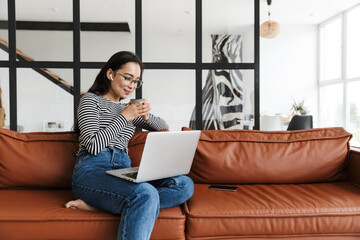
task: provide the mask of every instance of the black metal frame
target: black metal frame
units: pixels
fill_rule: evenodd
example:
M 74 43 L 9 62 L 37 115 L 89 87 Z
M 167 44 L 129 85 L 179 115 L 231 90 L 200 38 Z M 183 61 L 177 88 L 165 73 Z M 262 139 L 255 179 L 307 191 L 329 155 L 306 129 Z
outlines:
M 10 94 L 9 92 L 10 100 L 10 130 L 17 130 L 17 90 L 16 59 L 16 20 L 15 5 L 15 1 L 8 0 L 8 26 L 9 56 L 9 88 Z
M 196 81 L 195 86 L 196 84 L 196 96 L 195 113 L 196 129 L 202 129 L 203 116 L 202 115 L 202 71 L 203 69 L 201 65 L 202 63 L 202 0 L 196 0 L 196 10 L 195 8 L 196 16 L 195 22 L 196 24 L 195 32 L 196 34 L 196 43 L 195 47 L 196 51 L 195 56 L 195 62 L 196 74 L 195 72 L 196 78 L 195 76 Z
M 50 22 L 28 21 L 16 21 L 16 26 L 17 30 L 35 30 L 56 31 L 73 31 L 73 22 Z M 130 32 L 129 24 L 125 22 L 111 23 L 89 22 L 81 22 L 81 31 L 100 31 L 113 32 L 111 31 L 118 32 Z M 8 21 L 0 21 L 0 29 L 8 29 Z
M 76 122 L 77 116 L 77 108 L 79 103 L 80 97 L 80 60 L 81 57 L 80 52 L 80 0 L 73 0 L 73 62 L 74 66 L 73 70 L 74 80 L 74 109 L 73 107 L 74 115 L 74 123 Z
M 76 119 L 80 93 L 80 69 L 101 68 L 105 62 L 80 62 L 80 30 L 83 25 L 80 22 L 80 0 L 73 0 L 73 20 L 72 24 L 73 38 L 73 61 L 66 62 L 56 61 L 16 61 L 17 56 L 16 51 L 16 32 L 17 26 L 15 4 L 15 0 L 8 0 L 8 20 L 6 24 L 8 25 L 9 57 L 9 61 L 0 61 L 0 67 L 9 67 L 10 115 L 10 130 L 17 130 L 17 81 L 16 68 L 68 68 L 73 69 L 74 81 L 73 93 L 74 97 L 74 119 Z M 254 36 L 254 63 L 202 63 L 202 0 L 195 0 L 196 8 L 196 48 L 195 63 L 160 63 L 144 62 L 146 69 L 190 69 L 195 70 L 196 80 L 194 84 L 196 89 L 196 129 L 202 129 L 202 71 L 208 69 L 245 69 L 254 71 L 254 84 L 255 98 L 254 105 L 255 114 L 254 118 L 255 122 L 254 129 L 259 129 L 260 95 L 259 89 L 260 69 L 259 20 L 260 0 L 254 0 L 254 23 L 255 27 Z M 135 53 L 142 59 L 142 0 L 135 0 Z M 136 98 L 142 98 L 142 88 L 140 87 L 136 92 Z

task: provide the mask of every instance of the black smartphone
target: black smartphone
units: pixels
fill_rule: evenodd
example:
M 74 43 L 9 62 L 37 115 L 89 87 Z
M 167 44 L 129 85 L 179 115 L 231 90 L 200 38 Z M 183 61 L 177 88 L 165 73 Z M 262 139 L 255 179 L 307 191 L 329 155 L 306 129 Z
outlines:
M 216 185 L 213 185 L 209 186 L 209 189 L 214 190 L 231 191 L 235 192 L 237 189 L 237 187 L 236 186 L 232 186 Z

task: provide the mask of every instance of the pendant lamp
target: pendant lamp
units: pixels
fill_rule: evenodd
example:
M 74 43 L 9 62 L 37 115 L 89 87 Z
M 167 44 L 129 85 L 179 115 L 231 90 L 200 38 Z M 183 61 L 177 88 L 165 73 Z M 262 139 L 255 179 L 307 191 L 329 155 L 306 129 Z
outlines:
M 270 6 L 272 2 L 272 0 L 267 0 L 268 10 L 268 16 L 269 20 L 261 24 L 260 29 L 260 36 L 264 38 L 275 38 L 280 32 L 280 27 L 278 23 L 274 21 L 273 22 L 270 18 L 271 13 L 270 12 Z

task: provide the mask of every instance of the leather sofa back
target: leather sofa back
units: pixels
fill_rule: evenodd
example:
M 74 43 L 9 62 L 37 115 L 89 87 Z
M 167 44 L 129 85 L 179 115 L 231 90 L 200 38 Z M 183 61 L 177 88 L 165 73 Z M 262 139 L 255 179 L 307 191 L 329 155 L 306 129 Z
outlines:
M 349 149 L 349 141 L 352 135 L 341 128 L 320 128 L 307 130 L 274 132 L 270 131 L 238 130 L 231 131 L 227 130 L 222 131 L 208 130 L 203 130 L 200 139 L 189 176 L 193 179 L 195 183 L 253 184 L 258 183 L 299 183 L 326 182 L 340 180 L 345 177 L 344 167 L 346 166 Z M 185 128 L 182 130 L 189 130 Z
M 197 183 L 294 183 L 335 181 L 343 178 L 351 135 L 342 128 L 327 128 L 285 132 L 269 132 L 240 130 L 234 131 L 221 131 L 203 130 L 200 139 L 189 176 Z M 20 133 L 0 128 L 0 188 L 23 187 L 48 188 L 70 188 L 72 173 L 78 147 L 78 136 L 73 133 Z M 148 132 L 137 132 L 129 143 L 129 153 L 133 166 L 138 166 L 141 158 L 146 138 Z
M 131 162 L 132 167 L 138 167 L 140 163 L 143 152 L 146 139 L 147 135 L 150 132 L 145 131 L 143 132 L 135 132 L 133 137 L 130 140 L 128 146 L 129 151 L 128 153 L 132 163 Z
M 0 188 L 70 188 L 71 186 L 71 180 L 74 164 L 76 160 L 76 154 L 78 150 L 78 135 L 71 132 L 48 132 L 26 133 L 20 133 L 0 128 Z M 132 166 L 138 166 L 140 162 L 146 138 L 148 132 L 136 132 L 129 143 L 129 154 L 132 160 Z
M 70 188 L 73 168 L 75 161 L 78 148 L 78 135 L 68 132 L 46 133 L 20 133 L 4 129 L 0 129 L 0 188 L 24 187 L 43 188 Z

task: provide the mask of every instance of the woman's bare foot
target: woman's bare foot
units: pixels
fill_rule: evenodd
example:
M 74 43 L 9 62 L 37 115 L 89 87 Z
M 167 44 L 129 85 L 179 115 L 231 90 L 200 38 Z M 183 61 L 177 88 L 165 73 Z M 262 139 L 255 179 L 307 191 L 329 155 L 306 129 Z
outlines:
M 92 211 L 99 211 L 98 209 L 91 206 L 84 201 L 80 199 L 76 199 L 78 200 L 74 200 L 70 201 L 67 203 L 65 205 L 66 208 L 70 208 L 83 210 Z

